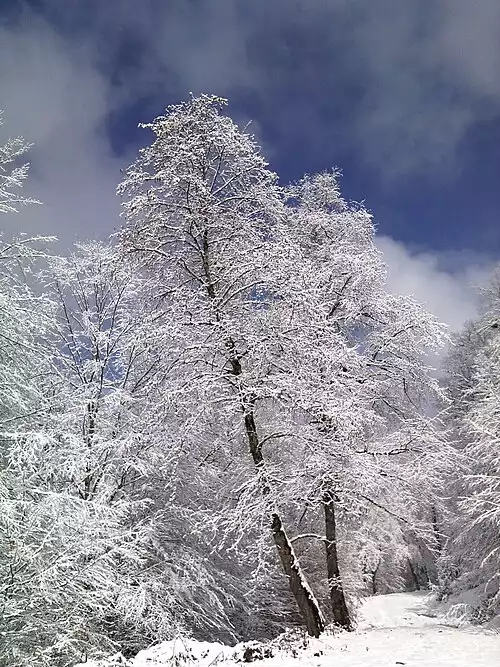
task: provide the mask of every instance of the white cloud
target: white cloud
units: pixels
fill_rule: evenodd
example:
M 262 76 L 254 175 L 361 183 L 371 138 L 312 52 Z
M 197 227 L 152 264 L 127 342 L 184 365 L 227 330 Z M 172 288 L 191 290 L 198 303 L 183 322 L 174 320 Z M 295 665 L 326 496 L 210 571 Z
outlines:
M 500 4 L 495 0 L 438 0 L 434 2 L 412 0 L 396 3 L 391 0 L 345 3 L 333 1 L 325 4 L 338 7 L 337 17 L 349 22 L 349 38 L 345 43 L 345 60 L 352 65 L 350 74 L 359 77 L 362 93 L 353 108 L 355 140 L 361 156 L 385 179 L 393 180 L 400 176 L 437 169 L 440 174 L 453 174 L 462 167 L 459 149 L 468 132 L 475 124 L 500 113 Z
M 453 332 L 459 331 L 464 323 L 477 315 L 479 301 L 478 288 L 486 284 L 493 268 L 493 264 L 481 257 L 466 253 L 452 256 L 448 253 L 442 253 L 426 251 L 413 251 L 403 244 L 385 236 L 380 236 L 376 243 L 382 252 L 387 266 L 388 287 L 394 293 L 412 296 L 421 303 Z
M 252 0 L 212 0 L 208 3 L 190 3 L 180 0 L 160 3 L 153 0 L 142 0 L 140 11 L 132 0 L 86 0 L 84 10 L 79 0 L 43 0 L 68 30 L 80 29 L 78 22 L 84 14 L 89 30 L 82 34 L 102 61 L 114 57 L 122 48 L 139 50 L 136 64 L 129 68 L 118 92 L 124 98 L 151 93 L 173 92 L 184 96 L 188 91 L 224 94 L 245 90 L 286 124 L 289 110 L 275 94 L 285 80 L 288 96 L 301 84 L 316 94 L 303 113 L 310 118 L 292 128 L 314 143 L 321 129 L 325 141 L 344 142 L 385 179 L 437 168 L 442 172 L 460 169 L 459 146 L 473 125 L 500 112 L 500 3 L 496 0 L 407 0 L 398 3 L 393 0 Z M 322 117 L 321 109 L 331 104 L 334 109 L 344 96 L 353 101 L 350 109 L 341 120 Z M 359 92 L 353 96 L 353 83 Z
M 120 177 L 119 165 L 112 153 L 102 125 L 110 109 L 110 102 L 107 83 L 92 65 L 90 55 L 83 50 L 75 48 L 60 38 L 44 22 L 32 20 L 28 29 L 0 28 L 0 106 L 4 107 L 5 129 L 12 135 L 20 134 L 35 145 L 29 156 L 32 168 L 26 187 L 29 194 L 41 200 L 44 205 L 24 210 L 17 216 L 3 216 L 2 223 L 10 233 L 19 230 L 31 233 L 56 234 L 65 242 L 97 235 L 107 235 L 117 220 L 119 204 L 113 190 Z
M 292 128 L 315 142 L 321 133 L 326 141 L 345 142 L 385 180 L 431 170 L 452 174 L 461 167 L 459 147 L 473 125 L 500 113 L 500 3 L 496 0 L 448 0 L 395 2 L 391 0 L 277 0 L 271 3 L 261 0 L 218 0 L 197 6 L 175 0 L 150 11 L 150 21 L 142 20 L 136 32 L 153 57 L 143 59 L 150 72 L 136 74 L 161 83 L 166 71 L 173 73 L 181 89 L 226 94 L 243 89 L 255 96 L 285 124 L 292 109 L 283 108 L 275 98 L 281 79 L 286 80 L 289 94 L 298 85 L 314 91 L 315 97 L 309 100 L 302 125 L 297 120 Z M 331 104 L 334 109 L 345 95 L 353 103 L 342 119 L 323 118 L 321 109 Z M 125 10 L 121 25 L 128 25 L 133 16 Z M 273 62 L 260 57 L 262 52 L 268 53 Z M 352 93 L 353 83 L 360 92 L 356 98 Z M 303 48 L 303 57 L 296 56 Z

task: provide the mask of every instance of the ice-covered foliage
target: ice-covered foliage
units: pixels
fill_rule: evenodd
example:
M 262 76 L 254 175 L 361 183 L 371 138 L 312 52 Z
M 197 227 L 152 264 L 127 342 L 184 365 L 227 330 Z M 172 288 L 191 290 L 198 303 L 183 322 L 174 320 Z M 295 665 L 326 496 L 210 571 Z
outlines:
M 231 120 L 221 115 L 222 101 L 204 96 L 171 108 L 147 127 L 155 133 L 152 145 L 143 149 L 120 187 L 127 223 L 121 236 L 124 256 L 156 283 L 147 298 L 162 314 L 163 327 L 157 330 L 165 342 L 165 359 L 170 359 L 169 378 L 177 418 L 169 423 L 173 437 L 186 441 L 204 463 L 204 481 L 226 470 L 227 508 L 213 517 L 220 540 L 253 549 L 258 572 L 264 515 L 272 507 L 293 523 L 308 509 L 315 516 L 328 493 L 340 509 L 361 514 L 373 506 L 410 522 L 416 521 L 417 495 L 431 499 L 436 460 L 447 456 L 430 416 L 440 392 L 424 354 L 440 346 L 443 332 L 431 316 L 410 298 L 393 296 L 387 291 L 384 264 L 374 244 L 374 226 L 368 211 L 341 198 L 337 171 L 308 177 L 292 188 L 280 191 L 251 137 L 239 132 Z
M 19 191 L 22 187 L 28 175 L 29 163 L 22 163 L 25 155 L 32 146 L 21 137 L 9 138 L 3 145 L 0 145 L 0 213 L 12 213 L 17 211 L 19 206 L 29 204 L 38 203 L 35 199 L 28 197 L 24 197 Z M 2 112 L 0 109 L 0 127 L 2 124 Z
M 461 450 L 463 464 L 459 474 L 451 478 L 452 509 L 450 523 L 451 536 L 441 563 L 444 592 L 453 595 L 474 590 L 477 598 L 473 614 L 479 621 L 500 611 L 500 349 L 500 281 L 497 271 L 484 295 L 484 311 L 478 321 L 468 325 L 465 332 L 457 341 L 448 363 L 450 391 L 455 393 L 454 410 L 450 416 L 454 445 Z

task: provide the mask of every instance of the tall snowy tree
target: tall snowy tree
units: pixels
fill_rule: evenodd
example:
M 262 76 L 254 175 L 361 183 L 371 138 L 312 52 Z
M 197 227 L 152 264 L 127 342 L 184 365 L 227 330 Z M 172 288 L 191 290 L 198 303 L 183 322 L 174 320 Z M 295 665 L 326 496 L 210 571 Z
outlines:
M 444 333 L 432 316 L 410 298 L 394 296 L 387 290 L 385 268 L 374 242 L 374 226 L 370 215 L 362 206 L 347 203 L 341 195 L 336 171 L 305 178 L 288 192 L 294 210 L 287 234 L 293 240 L 287 272 L 288 286 L 283 298 L 289 303 L 287 353 L 281 362 L 281 396 L 288 397 L 293 420 L 303 424 L 300 439 L 304 444 L 300 470 L 296 473 L 302 481 L 302 495 L 309 505 L 320 504 L 324 513 L 326 558 L 333 618 L 335 622 L 348 629 L 351 625 L 339 572 L 337 510 L 363 513 L 376 508 L 409 523 L 417 523 L 417 496 L 431 493 L 435 457 L 446 457 L 445 448 L 429 415 L 441 393 L 437 382 L 426 362 L 426 352 L 440 348 Z
M 270 172 L 253 139 L 239 130 L 230 119 L 219 114 L 224 102 L 216 97 L 202 96 L 167 110 L 167 114 L 146 125 L 155 135 L 153 144 L 141 151 L 139 160 L 127 170 L 125 179 L 119 190 L 124 198 L 124 212 L 128 222 L 122 234 L 123 252 L 148 274 L 156 276 L 156 288 L 150 292 L 156 307 L 163 309 L 170 349 L 178 355 L 176 371 L 180 385 L 175 391 L 179 401 L 187 401 L 185 411 L 196 411 L 196 428 L 184 429 L 182 437 L 194 445 L 207 446 L 199 440 L 207 423 L 216 423 L 238 434 L 231 457 L 240 465 L 250 457 L 255 469 L 254 477 L 268 515 L 268 528 L 277 548 L 284 572 L 310 634 L 317 635 L 325 628 L 323 618 L 312 593 L 304 578 L 285 530 L 279 508 L 281 501 L 273 491 L 273 481 L 266 467 L 264 443 L 268 445 L 280 438 L 279 424 L 264 425 L 258 415 L 272 398 L 267 387 L 276 338 L 269 323 L 273 308 L 268 307 L 276 290 L 274 265 L 280 262 L 280 249 L 273 239 L 286 217 L 274 174 Z M 241 436 L 246 440 L 247 455 L 243 451 Z
M 6 452 L 4 518 L 7 541 L 3 551 L 10 576 L 6 583 L 3 614 L 4 650 L 9 665 L 28 665 L 35 659 L 39 664 L 66 665 L 97 649 L 110 650 L 114 645 L 106 627 L 120 601 L 121 582 L 118 573 L 139 558 L 139 551 L 131 537 L 130 504 L 118 497 L 115 503 L 110 502 L 127 480 L 128 467 L 137 468 L 132 448 L 123 456 L 127 441 L 119 427 L 119 420 L 126 412 L 118 407 L 125 394 L 115 395 L 116 375 L 123 366 L 122 348 L 117 345 L 125 331 L 120 300 L 125 289 L 114 280 L 108 256 L 94 248 L 78 258 L 46 258 L 51 269 L 44 271 L 44 288 L 58 299 L 44 300 L 51 317 L 46 327 L 38 330 L 38 365 L 44 358 L 49 371 L 39 384 L 45 400 L 45 414 L 37 423 L 10 434 Z
M 283 528 L 285 517 L 293 518 L 298 496 L 307 506 L 320 505 L 324 512 L 327 568 L 334 621 L 348 628 L 351 624 L 340 579 L 337 548 L 336 508 L 372 506 L 409 521 L 415 519 L 416 494 L 431 489 L 432 457 L 437 456 L 438 440 L 428 413 L 440 389 L 425 361 L 425 352 L 440 346 L 443 333 L 433 318 L 411 299 L 394 296 L 387 292 L 384 266 L 374 243 L 374 230 L 370 215 L 361 207 L 348 204 L 341 198 L 336 172 L 306 178 L 284 198 L 251 138 L 239 132 L 232 122 L 219 114 L 220 100 L 203 96 L 176 107 L 150 125 L 156 138 L 128 171 L 120 190 L 128 223 L 122 234 L 123 251 L 147 276 L 158 276 L 153 302 L 164 310 L 165 339 L 180 356 L 174 376 L 183 389 L 172 389 L 188 414 L 197 405 L 197 446 L 206 448 L 206 425 L 239 424 L 258 474 L 260 492 L 271 515 L 271 530 L 284 570 L 310 633 L 319 634 L 324 621 L 298 567 L 293 548 Z M 238 438 L 228 443 L 226 434 L 211 433 L 215 451 L 224 452 L 230 467 L 245 461 Z M 248 482 L 236 508 L 241 512 L 255 507 L 255 488 Z
M 26 465 L 16 466 L 15 459 L 26 456 L 24 434 L 43 425 L 50 404 L 43 388 L 50 380 L 50 365 L 46 359 L 42 342 L 52 320 L 51 302 L 34 291 L 34 274 L 45 255 L 43 239 L 21 236 L 8 242 L 2 241 L 0 249 L 0 304 L 2 311 L 0 327 L 0 625 L 1 629 L 0 660 L 2 664 L 20 664 L 25 649 L 22 631 L 25 617 L 29 614 L 29 598 L 18 593 L 31 585 L 30 571 L 27 567 L 33 552 L 24 539 L 26 530 L 38 531 L 39 525 L 37 517 L 33 516 L 27 521 L 27 508 L 31 501 L 30 489 L 26 481 L 30 474 L 28 469 L 31 462 L 25 458 Z M 18 161 L 30 146 L 21 138 L 10 140 L 0 148 L 0 213 L 15 214 L 19 205 L 34 202 L 19 192 L 27 176 L 28 165 L 19 166 Z M 35 554 L 40 543 L 33 547 Z

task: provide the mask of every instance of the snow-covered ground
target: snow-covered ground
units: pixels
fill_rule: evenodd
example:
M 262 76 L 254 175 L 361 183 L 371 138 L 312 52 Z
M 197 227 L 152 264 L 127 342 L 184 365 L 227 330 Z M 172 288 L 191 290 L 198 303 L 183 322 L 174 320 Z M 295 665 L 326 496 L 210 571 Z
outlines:
M 500 667 L 500 634 L 461 624 L 455 615 L 443 614 L 431 603 L 428 593 L 403 593 L 367 598 L 362 607 L 359 628 L 356 632 L 333 635 L 326 634 L 321 639 L 309 641 L 307 648 L 277 652 L 271 657 L 256 661 L 256 667 L 386 667 L 397 665 L 412 667 Z M 241 665 L 245 660 L 243 654 L 244 646 L 234 647 L 177 640 L 162 644 L 142 652 L 130 663 L 131 667 L 208 667 Z
M 362 618 L 358 632 L 350 634 L 344 634 L 327 640 L 322 658 L 303 662 L 304 667 L 311 665 L 325 667 L 330 664 L 339 667 L 383 667 L 391 665 L 403 664 L 410 667 L 500 667 L 500 635 L 469 626 L 455 627 L 459 624 L 454 616 L 442 616 L 433 611 L 427 593 L 402 593 L 368 598 L 362 607 Z

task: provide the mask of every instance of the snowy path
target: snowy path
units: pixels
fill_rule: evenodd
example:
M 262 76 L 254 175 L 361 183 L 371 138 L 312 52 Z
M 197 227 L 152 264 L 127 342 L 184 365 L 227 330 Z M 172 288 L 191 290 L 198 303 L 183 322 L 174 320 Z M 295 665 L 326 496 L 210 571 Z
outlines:
M 402 593 L 368 598 L 362 607 L 359 629 L 353 633 L 342 633 L 311 641 L 309 649 L 301 650 L 295 659 L 290 653 L 279 654 L 272 658 L 253 662 L 254 667 L 387 667 L 401 665 L 408 667 L 500 667 L 500 634 L 489 633 L 473 627 L 456 627 L 443 616 L 429 615 L 428 593 Z M 178 645 L 173 652 L 172 642 L 168 642 L 142 652 L 132 662 L 132 667 L 160 667 L 173 665 L 192 665 L 196 667 L 239 667 L 243 663 L 232 658 L 235 649 L 217 644 L 190 643 L 193 660 L 180 658 Z M 172 652 L 178 656 L 172 663 Z
M 301 660 L 288 660 L 285 664 L 307 667 L 383 667 L 402 664 L 408 667 L 500 667 L 500 635 L 489 634 L 473 628 L 457 628 L 444 625 L 444 619 L 427 615 L 426 593 L 404 593 L 370 598 L 363 603 L 361 627 L 357 632 L 315 642 L 315 647 L 324 653 L 318 657 L 310 654 Z M 263 666 L 284 665 L 283 661 L 270 660 L 259 663 Z

